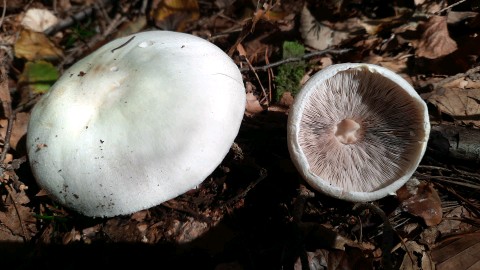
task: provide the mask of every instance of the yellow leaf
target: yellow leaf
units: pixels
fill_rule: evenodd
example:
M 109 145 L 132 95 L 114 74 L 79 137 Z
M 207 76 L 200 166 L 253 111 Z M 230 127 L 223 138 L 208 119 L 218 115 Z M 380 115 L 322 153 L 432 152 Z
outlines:
M 198 20 L 199 16 L 200 16 L 198 3 L 197 0 L 162 0 L 157 2 L 155 6 L 152 10 L 151 16 L 154 21 L 156 26 L 164 30 L 172 30 L 182 32 L 186 29 L 188 23 Z
M 55 46 L 55 44 L 48 39 L 45 34 L 24 29 L 21 32 L 14 46 L 15 56 L 19 58 L 24 58 L 31 61 L 43 59 L 53 61 L 63 57 L 63 54 L 61 50 Z

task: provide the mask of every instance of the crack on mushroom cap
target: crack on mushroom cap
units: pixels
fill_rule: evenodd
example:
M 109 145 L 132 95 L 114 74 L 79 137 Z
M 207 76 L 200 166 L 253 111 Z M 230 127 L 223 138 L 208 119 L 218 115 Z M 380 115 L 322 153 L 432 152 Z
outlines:
M 422 148 L 419 144 L 425 137 L 423 107 L 410 94 L 397 84 L 384 76 L 365 67 L 360 67 L 342 71 L 316 85 L 305 105 L 299 128 L 298 140 L 308 162 L 311 172 L 333 185 L 341 188 L 347 192 L 369 192 L 377 190 L 389 185 L 403 176 L 412 169 L 413 164 L 421 155 Z M 338 125 L 346 119 L 350 119 L 360 125 L 356 133 L 356 142 L 345 144 L 338 140 L 335 134 Z

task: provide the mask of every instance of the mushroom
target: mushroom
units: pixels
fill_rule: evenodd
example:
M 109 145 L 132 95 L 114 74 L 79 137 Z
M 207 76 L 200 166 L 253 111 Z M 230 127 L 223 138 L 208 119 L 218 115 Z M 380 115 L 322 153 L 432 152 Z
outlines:
M 201 38 L 189 34 L 166 31 L 146 31 L 111 41 L 70 67 L 35 106 L 31 113 L 27 137 L 27 148 L 30 165 L 37 183 L 55 200 L 61 204 L 87 216 L 96 217 L 109 217 L 128 214 L 154 206 L 178 196 L 202 183 L 224 159 L 236 137 L 244 114 L 246 98 L 244 85 L 240 71 L 231 58 L 215 45 Z
M 408 82 L 394 72 L 377 65 L 358 63 L 345 63 L 330 66 L 318 72 L 309 79 L 296 96 L 288 117 L 288 148 L 293 163 L 306 182 L 315 189 L 330 196 L 348 201 L 359 202 L 374 201 L 393 193 L 408 181 L 418 166 L 425 152 L 430 130 L 429 117 L 426 104 Z

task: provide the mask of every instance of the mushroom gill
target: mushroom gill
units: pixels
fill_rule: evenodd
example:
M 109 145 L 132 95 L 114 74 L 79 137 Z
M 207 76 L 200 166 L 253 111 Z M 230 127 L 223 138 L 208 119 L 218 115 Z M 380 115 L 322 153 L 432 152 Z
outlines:
M 418 157 L 423 155 L 420 141 L 424 141 L 426 133 L 424 126 L 424 107 L 399 85 L 383 75 L 365 66 L 361 66 L 341 71 L 315 85 L 309 97 L 305 99 L 304 107 L 298 130 L 298 142 L 306 158 L 311 172 L 321 178 L 329 184 L 340 188 L 347 192 L 371 192 L 387 186 L 403 176 L 418 164 Z

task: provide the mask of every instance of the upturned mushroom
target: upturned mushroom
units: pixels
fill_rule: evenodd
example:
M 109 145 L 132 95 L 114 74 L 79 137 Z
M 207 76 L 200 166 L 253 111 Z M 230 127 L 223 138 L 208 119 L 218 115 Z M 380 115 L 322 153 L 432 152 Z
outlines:
M 189 34 L 166 31 L 146 31 L 111 41 L 70 67 L 35 106 L 31 113 L 27 137 L 27 150 L 32 172 L 39 185 L 55 200 L 63 205 L 87 216 L 98 217 L 108 217 L 128 214 L 154 206 L 178 196 L 195 187 L 205 180 L 224 159 L 238 133 L 245 109 L 245 90 L 240 71 L 231 58 L 215 45 L 201 38 Z
M 306 182 L 315 189 L 330 196 L 348 201 L 363 202 L 377 200 L 395 192 L 410 178 L 418 166 L 425 152 L 430 130 L 429 117 L 426 104 L 408 82 L 394 72 L 376 65 L 357 63 L 344 63 L 330 66 L 318 72 L 308 80 L 296 97 L 288 116 L 288 147 L 293 163 Z

